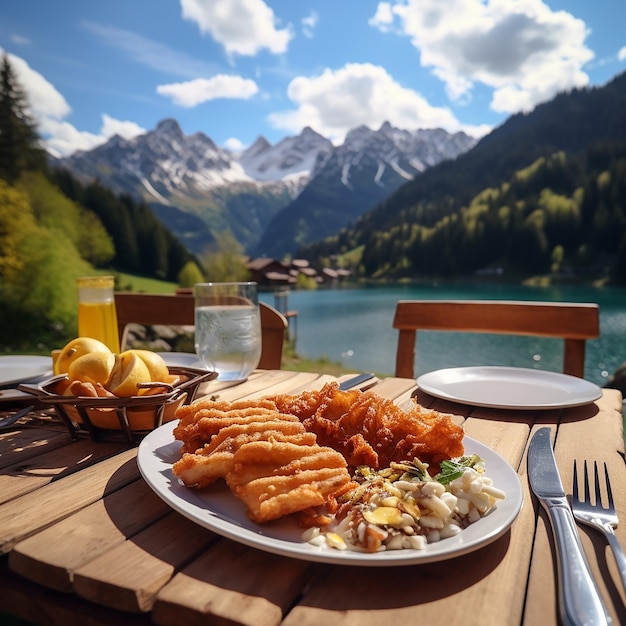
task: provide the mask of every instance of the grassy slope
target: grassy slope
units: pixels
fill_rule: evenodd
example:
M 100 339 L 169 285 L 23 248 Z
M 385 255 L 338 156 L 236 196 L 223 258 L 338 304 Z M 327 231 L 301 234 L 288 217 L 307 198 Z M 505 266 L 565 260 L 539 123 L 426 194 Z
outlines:
M 120 290 L 153 293 L 174 293 L 178 285 L 176 283 L 163 281 L 155 279 L 137 276 L 121 273 L 117 273 Z

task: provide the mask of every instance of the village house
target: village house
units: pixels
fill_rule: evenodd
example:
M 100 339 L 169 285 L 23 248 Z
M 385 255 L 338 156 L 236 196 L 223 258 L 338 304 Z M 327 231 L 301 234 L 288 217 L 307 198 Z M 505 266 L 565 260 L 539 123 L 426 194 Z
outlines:
M 275 287 L 295 285 L 300 274 L 313 279 L 320 283 L 334 282 L 348 278 L 351 274 L 350 270 L 324 268 L 320 273 L 304 259 L 293 259 L 289 265 L 273 258 L 259 257 L 248 262 L 246 267 L 250 272 L 252 281 L 257 282 L 258 286 Z

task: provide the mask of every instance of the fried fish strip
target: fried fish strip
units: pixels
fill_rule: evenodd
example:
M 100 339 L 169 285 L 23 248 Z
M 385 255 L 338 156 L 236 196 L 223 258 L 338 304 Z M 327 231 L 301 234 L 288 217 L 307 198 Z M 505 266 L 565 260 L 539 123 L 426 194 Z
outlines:
M 174 430 L 175 437 L 183 441 L 182 458 L 173 465 L 173 471 L 186 485 L 201 488 L 225 476 L 230 470 L 234 453 L 240 447 L 250 441 L 271 438 L 283 440 L 287 438 L 303 445 L 313 445 L 316 441 L 315 435 L 307 432 L 296 416 L 281 414 L 276 409 L 270 410 L 265 402 L 261 407 L 251 406 L 247 403 L 231 403 L 204 401 L 193 416 L 193 421 L 188 415 L 184 424 L 180 423 Z
M 180 419 L 181 426 L 196 419 L 198 414 L 205 409 L 226 411 L 239 410 L 244 410 L 248 408 L 257 409 L 276 409 L 275 405 L 271 401 L 263 399 L 257 400 L 239 400 L 231 402 L 222 400 L 214 400 L 209 397 L 203 397 L 195 400 L 190 404 L 179 407 L 176 412 L 176 417 Z
M 269 416 L 262 416 L 258 419 L 250 422 L 244 421 L 233 423 L 227 426 L 221 427 L 218 432 L 211 437 L 210 443 L 206 444 L 199 454 L 209 454 L 217 448 L 227 446 L 232 447 L 234 439 L 241 436 L 246 436 L 253 437 L 267 432 L 280 433 L 284 435 L 294 435 L 305 434 L 312 435 L 313 442 L 315 439 L 315 435 L 311 433 L 306 433 L 306 430 L 301 422 L 292 418 L 295 416 L 288 416 L 276 412 Z
M 262 427 L 262 423 L 255 423 L 262 428 L 254 432 L 243 433 L 229 437 L 216 446 L 209 444 L 195 453 L 185 453 L 178 461 L 173 464 L 173 473 L 189 487 L 203 488 L 221 478 L 226 478 L 233 467 L 235 454 L 241 447 L 255 441 L 277 441 L 288 442 L 300 446 L 312 446 L 316 444 L 316 437 L 313 433 L 301 432 L 282 432 L 278 430 L 268 430 Z
M 236 451 L 232 471 L 225 477 L 229 487 L 246 505 L 249 517 L 257 523 L 263 523 L 294 513 L 322 505 L 352 483 L 343 456 L 330 448 L 321 446 L 302 446 L 288 442 L 272 441 L 249 442 Z
M 204 408 L 196 413 L 195 421 L 189 421 L 184 424 L 180 423 L 176 426 L 173 432 L 176 439 L 183 441 L 183 452 L 193 452 L 211 442 L 212 438 L 223 429 L 233 425 L 237 425 L 262 421 L 270 421 L 278 419 L 296 422 L 300 421 L 296 416 L 285 414 L 281 415 L 275 408 L 272 410 L 265 407 L 256 408 L 254 407 L 238 408 L 234 406 L 230 409 Z

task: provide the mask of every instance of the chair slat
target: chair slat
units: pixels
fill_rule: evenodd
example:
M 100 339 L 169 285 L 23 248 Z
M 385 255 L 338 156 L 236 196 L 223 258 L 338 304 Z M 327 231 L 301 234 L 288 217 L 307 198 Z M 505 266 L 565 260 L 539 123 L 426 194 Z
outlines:
M 132 323 L 144 325 L 187 326 L 193 327 L 195 323 L 195 301 L 192 291 L 181 291 L 176 294 L 153 294 L 126 292 L 115 292 L 115 298 L 121 346 L 126 344 L 127 326 Z M 258 368 L 264 369 L 280 369 L 282 362 L 282 351 L 287 325 L 287 320 L 282 314 L 272 307 L 262 302 L 260 304 L 262 339 L 262 353 Z
M 559 338 L 564 340 L 563 372 L 581 377 L 584 375 L 585 340 L 599 338 L 599 306 L 594 303 L 574 303 L 522 301 L 509 301 L 407 300 L 397 302 L 393 327 L 399 330 L 396 358 L 396 376 L 413 378 L 414 374 L 415 348 L 418 330 L 450 331 L 505 334 Z

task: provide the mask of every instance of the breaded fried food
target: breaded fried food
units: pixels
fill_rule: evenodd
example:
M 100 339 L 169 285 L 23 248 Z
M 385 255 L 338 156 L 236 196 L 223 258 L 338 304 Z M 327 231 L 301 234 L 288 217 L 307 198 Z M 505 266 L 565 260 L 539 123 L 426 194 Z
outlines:
M 257 523 L 263 523 L 294 513 L 322 505 L 354 486 L 346 466 L 346 462 L 341 454 L 330 448 L 317 445 L 304 446 L 288 442 L 268 441 L 249 442 L 235 452 L 233 468 L 226 477 L 229 487 L 246 505 L 249 517 Z
M 270 402 L 253 403 L 249 401 L 228 403 L 209 400 L 204 400 L 195 404 L 195 413 L 180 410 L 182 417 L 173 432 L 176 439 L 183 441 L 182 458 L 173 465 L 173 471 L 186 485 L 200 488 L 226 476 L 232 466 L 233 456 L 237 449 L 248 442 L 271 438 L 307 445 L 316 444 L 316 438 L 314 434 L 306 432 L 303 425 L 296 416 L 279 413 Z
M 316 436 L 312 433 L 307 433 L 301 423 L 278 420 L 271 422 L 254 422 L 247 424 L 233 425 L 223 429 L 215 436 L 210 443 L 193 453 L 184 453 L 179 461 L 173 464 L 173 473 L 189 487 L 203 488 L 221 478 L 225 478 L 232 469 L 236 451 L 245 444 L 255 441 L 281 441 L 288 442 L 301 446 L 311 446 L 316 444 Z
M 189 421 L 195 421 L 198 415 L 202 416 L 202 411 L 206 409 L 213 410 L 229 411 L 234 410 L 244 410 L 248 408 L 257 409 L 276 409 L 274 403 L 269 400 L 264 399 L 254 400 L 239 400 L 231 402 L 222 400 L 215 400 L 207 396 L 195 400 L 189 404 L 179 407 L 176 412 L 176 416 L 180 421 L 181 425 L 185 425 Z
M 205 445 L 200 454 L 209 454 L 218 448 L 226 448 L 234 450 L 234 440 L 241 437 L 255 437 L 260 434 L 271 433 L 280 434 L 286 436 L 305 435 L 311 435 L 310 439 L 315 443 L 316 438 L 314 434 L 306 432 L 303 424 L 292 416 L 274 412 L 271 417 L 250 421 L 243 421 L 230 424 L 219 429 L 217 433 L 211 437 L 210 443 Z
M 417 458 L 435 467 L 443 460 L 464 455 L 463 429 L 454 422 L 450 415 L 422 407 L 416 403 L 409 411 L 405 410 L 372 392 L 363 392 L 357 389 L 341 391 L 337 383 L 328 383 L 321 390 L 302 393 L 296 396 L 280 395 L 268 398 L 283 413 L 295 415 L 301 420 L 307 431 L 316 433 L 319 445 L 332 447 L 344 456 L 349 466 L 367 465 L 377 470 L 389 466 L 391 462 Z
M 252 521 L 264 523 L 295 512 L 307 520 L 320 519 L 324 512 L 336 510 L 338 497 L 356 486 L 347 469 L 365 464 L 376 469 L 389 466 L 391 462 L 417 458 L 434 466 L 442 460 L 463 455 L 463 430 L 447 415 L 425 409 L 416 404 L 411 410 L 405 411 L 373 393 L 356 390 L 341 391 L 336 383 L 330 383 L 318 391 L 305 392 L 296 396 L 282 395 L 262 400 L 229 402 L 201 399 L 176 411 L 179 421 L 173 435 L 182 442 L 182 458 L 173 465 L 173 471 L 186 485 L 201 488 L 223 477 L 234 494 L 244 502 Z
M 212 406 L 205 402 L 193 416 L 189 415 L 181 419 L 173 432 L 175 438 L 184 442 L 182 452 L 194 452 L 205 445 L 211 442 L 212 438 L 223 429 L 230 426 L 279 419 L 286 421 L 299 422 L 297 416 L 287 414 L 277 417 L 279 413 L 274 405 L 271 409 L 266 401 L 260 406 L 250 406 L 250 401 L 244 403 L 216 403 Z

